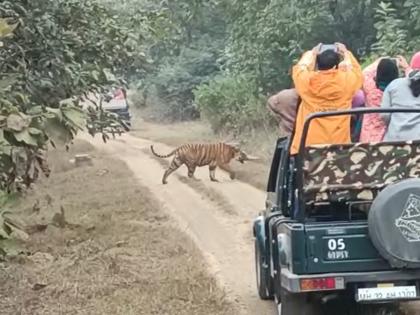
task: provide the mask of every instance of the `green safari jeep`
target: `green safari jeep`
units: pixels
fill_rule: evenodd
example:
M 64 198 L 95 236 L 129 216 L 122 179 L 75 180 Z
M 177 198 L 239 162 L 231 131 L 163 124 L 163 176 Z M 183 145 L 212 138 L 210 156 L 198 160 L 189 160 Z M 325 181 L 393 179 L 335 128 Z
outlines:
M 280 315 L 313 315 L 317 314 L 352 315 L 390 315 L 399 314 L 402 302 L 420 299 L 420 141 L 342 144 L 338 145 L 314 145 L 305 147 L 305 141 L 311 122 L 316 119 L 339 115 L 388 114 L 420 114 L 420 110 L 396 109 L 362 109 L 347 111 L 318 113 L 310 116 L 305 123 L 299 155 L 289 155 L 289 138 L 278 139 L 268 181 L 266 207 L 254 221 L 256 272 L 258 293 L 262 299 L 275 299 Z

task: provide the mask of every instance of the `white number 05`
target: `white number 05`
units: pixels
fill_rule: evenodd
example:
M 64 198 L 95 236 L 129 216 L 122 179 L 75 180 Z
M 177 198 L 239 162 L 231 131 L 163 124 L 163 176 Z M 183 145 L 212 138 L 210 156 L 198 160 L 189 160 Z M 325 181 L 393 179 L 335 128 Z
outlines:
M 346 246 L 344 242 L 344 239 L 340 238 L 341 239 L 329 239 L 328 242 L 328 249 L 331 251 L 339 250 L 343 250 L 347 247 Z

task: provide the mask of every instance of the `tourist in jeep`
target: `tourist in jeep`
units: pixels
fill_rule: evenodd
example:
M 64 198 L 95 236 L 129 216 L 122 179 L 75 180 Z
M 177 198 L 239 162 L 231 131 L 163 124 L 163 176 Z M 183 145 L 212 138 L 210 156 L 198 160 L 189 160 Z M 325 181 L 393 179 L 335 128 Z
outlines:
M 269 97 L 267 103 L 267 107 L 278 123 L 280 135 L 289 136 L 293 133 L 296 117 L 298 105 L 300 102 L 299 96 L 294 88 L 290 88 L 282 90 L 276 94 Z M 360 137 L 362 122 L 362 117 L 359 115 L 352 115 L 351 120 L 351 138 L 352 142 L 358 142 Z M 355 109 L 360 108 L 365 106 L 365 96 L 363 90 L 359 89 L 353 97 L 352 102 L 352 108 Z
M 285 89 L 270 97 L 267 102 L 267 106 L 270 111 L 276 119 L 278 123 L 281 134 L 285 134 L 288 135 L 292 134 L 294 127 L 296 118 L 296 114 L 300 98 L 295 88 L 291 88 Z
M 359 115 L 352 115 L 351 118 L 351 140 L 353 143 L 359 141 L 361 132 L 363 117 Z M 365 107 L 365 95 L 363 91 L 364 90 L 358 90 L 354 96 L 353 95 L 352 104 L 352 109 L 356 109 L 360 108 Z
M 399 71 L 398 66 L 394 59 L 381 57 L 364 69 L 363 70 L 364 81 L 363 82 L 363 88 L 366 99 L 366 107 L 371 108 L 380 108 L 384 90 L 391 82 L 399 77 Z M 386 126 L 379 114 L 374 113 L 365 115 L 364 114 L 361 132 L 360 141 L 365 143 L 372 142 L 378 142 L 382 141 L 386 130 Z
M 360 65 L 350 51 L 341 42 L 334 45 L 318 45 L 311 51 L 306 52 L 298 63 L 293 68 L 293 80 L 297 91 L 302 100 L 299 106 L 297 115 L 294 135 L 291 150 L 292 155 L 298 153 L 300 140 L 302 135 L 302 131 L 305 120 L 310 114 L 318 112 L 341 110 L 350 109 L 353 95 L 362 87 L 362 71 Z M 321 118 L 312 122 L 306 144 L 323 144 L 346 143 L 351 142 L 350 134 L 350 117 L 342 116 Z
M 381 107 L 384 108 L 420 108 L 420 53 L 419 56 L 419 63 L 418 65 L 412 62 L 412 67 L 413 69 L 407 77 L 396 79 L 385 89 L 382 100 Z M 416 140 L 420 139 L 420 114 L 416 113 L 392 113 L 380 114 L 387 127 L 384 138 L 384 141 L 397 141 Z

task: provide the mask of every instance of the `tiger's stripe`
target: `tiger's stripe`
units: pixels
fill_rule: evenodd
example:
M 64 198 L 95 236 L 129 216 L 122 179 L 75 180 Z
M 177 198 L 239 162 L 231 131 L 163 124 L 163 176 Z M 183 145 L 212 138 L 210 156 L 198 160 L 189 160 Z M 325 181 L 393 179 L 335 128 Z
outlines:
M 171 152 L 165 155 L 158 154 L 154 149 L 152 144 L 151 149 L 152 153 L 157 157 L 162 158 L 168 158 L 174 155 L 174 157 L 169 167 L 165 172 L 162 179 L 162 183 L 166 185 L 168 176 L 184 164 L 188 167 L 188 176 L 193 179 L 196 168 L 208 165 L 209 167 L 209 176 L 212 181 L 218 181 L 215 177 L 215 171 L 217 167 L 229 173 L 231 179 L 235 179 L 235 174 L 229 165 L 230 161 L 235 158 L 242 163 L 248 159 L 245 153 L 235 146 L 224 143 L 202 144 L 185 144 L 175 149 Z

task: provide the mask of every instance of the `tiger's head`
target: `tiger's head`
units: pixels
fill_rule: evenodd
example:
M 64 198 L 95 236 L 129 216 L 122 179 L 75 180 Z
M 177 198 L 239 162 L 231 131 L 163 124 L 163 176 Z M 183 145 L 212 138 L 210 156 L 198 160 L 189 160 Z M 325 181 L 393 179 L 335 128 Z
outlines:
M 249 155 L 239 148 L 239 145 L 235 143 L 231 143 L 227 144 L 232 148 L 232 153 L 233 157 L 232 158 L 243 164 L 244 164 L 245 161 L 258 160 L 258 158 Z
M 244 162 L 248 160 L 248 157 L 246 153 L 240 150 L 235 154 L 237 154 L 236 156 L 236 160 L 243 164 Z

